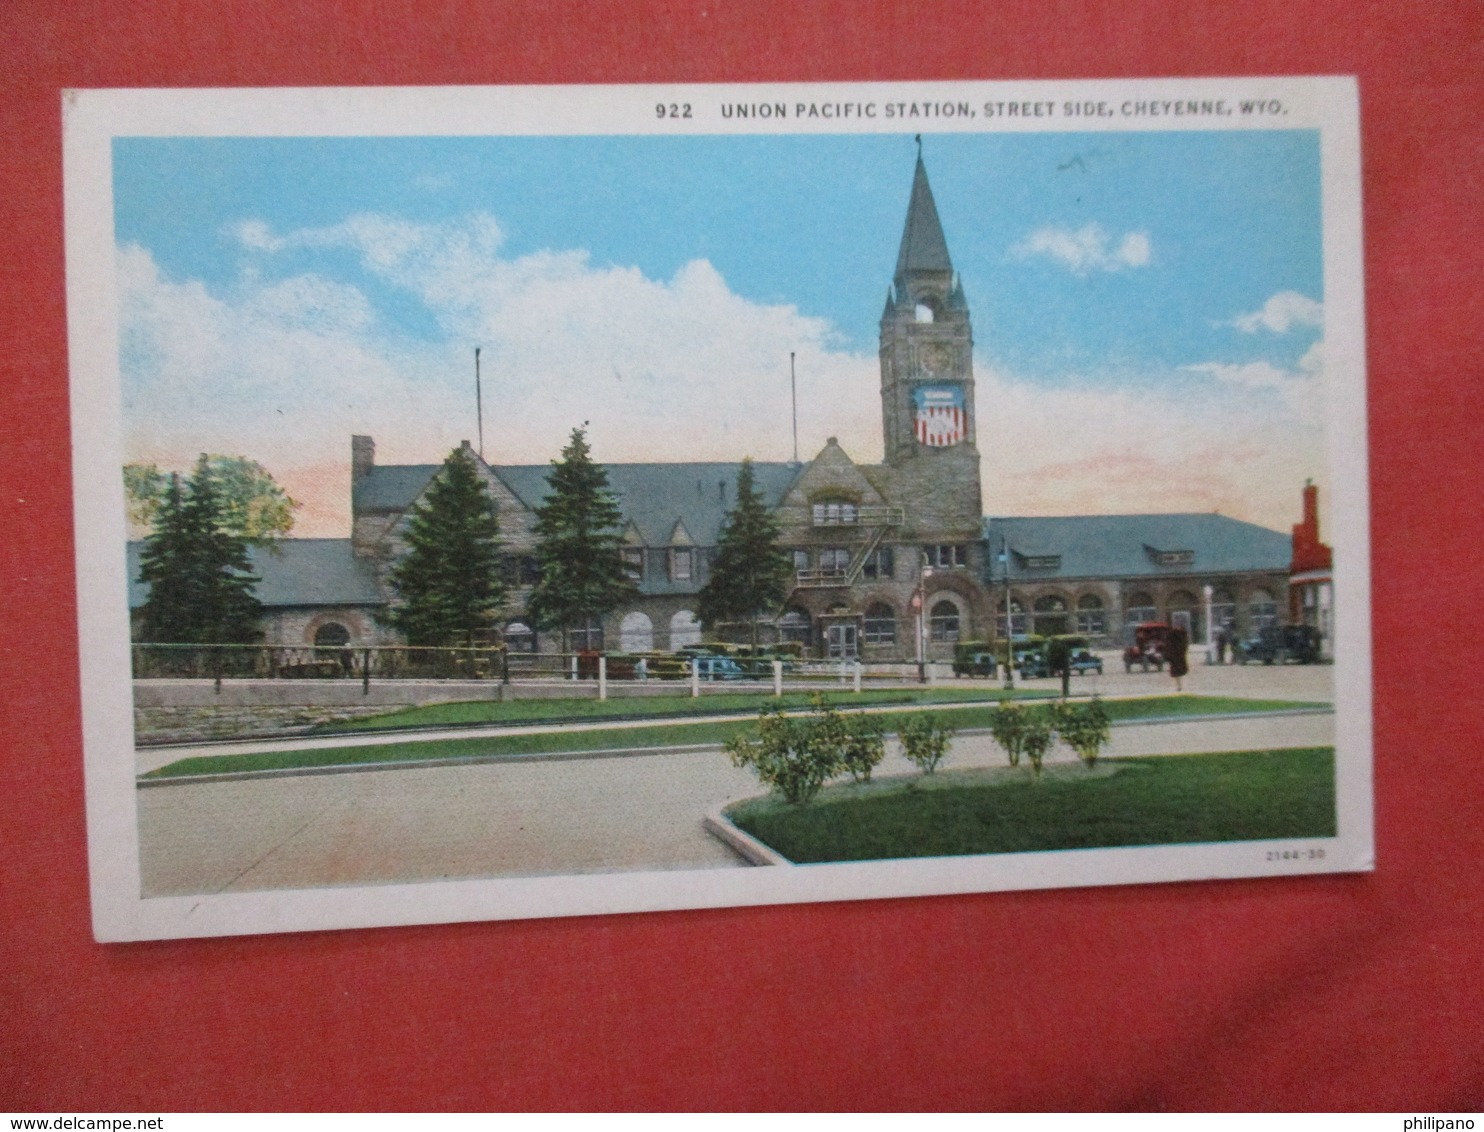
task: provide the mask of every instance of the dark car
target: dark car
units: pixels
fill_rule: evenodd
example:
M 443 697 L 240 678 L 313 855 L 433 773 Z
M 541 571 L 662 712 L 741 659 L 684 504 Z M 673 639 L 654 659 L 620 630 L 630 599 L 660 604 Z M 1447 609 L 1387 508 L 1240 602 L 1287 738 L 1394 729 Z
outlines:
M 987 642 L 963 642 L 956 646 L 952 668 L 955 676 L 983 677 L 994 678 L 998 670 L 998 659 Z
M 1069 667 L 1072 674 L 1077 675 L 1090 673 L 1103 674 L 1103 660 L 1085 649 L 1074 651 L 1069 659 Z
M 1239 658 L 1242 663 L 1259 662 L 1267 665 L 1289 663 L 1310 664 L 1317 663 L 1321 657 L 1321 645 L 1318 630 L 1310 625 L 1285 625 L 1263 627 L 1256 636 L 1239 644 Z

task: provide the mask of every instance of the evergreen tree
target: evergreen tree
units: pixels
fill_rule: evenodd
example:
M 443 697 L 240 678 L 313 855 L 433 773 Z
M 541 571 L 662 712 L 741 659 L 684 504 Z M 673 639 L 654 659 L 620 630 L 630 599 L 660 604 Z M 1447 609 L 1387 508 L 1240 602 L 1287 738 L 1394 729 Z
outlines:
M 208 644 L 247 643 L 259 638 L 258 621 L 262 609 L 252 591 L 259 579 L 252 573 L 244 540 L 229 530 L 225 504 L 208 458 L 203 454 L 183 491 L 178 475 L 172 475 L 141 553 L 140 579 L 150 587 L 150 594 L 141 611 L 141 638 L 147 642 Z
M 422 498 L 411 510 L 405 535 L 408 552 L 391 571 L 389 579 L 399 598 L 384 617 L 414 645 L 448 646 L 473 643 L 476 631 L 489 628 L 507 596 L 501 566 L 498 518 L 494 503 L 475 467 L 472 454 L 458 448 L 450 454 Z
M 751 620 L 753 646 L 758 642 L 758 617 L 775 612 L 788 595 L 793 573 L 792 563 L 778 544 L 779 532 L 778 522 L 755 487 L 752 460 L 745 459 L 738 473 L 735 503 L 720 534 L 709 580 L 699 594 L 698 618 L 711 630 L 726 621 Z
M 593 462 L 583 428 L 576 428 L 548 477 L 549 492 L 543 504 L 536 509 L 537 557 L 541 575 L 531 594 L 528 611 L 540 629 L 561 629 L 565 650 L 570 628 L 586 626 L 590 618 L 600 617 L 634 594 L 637 588 L 625 572 L 621 558 L 621 512 L 610 491 L 606 471 Z

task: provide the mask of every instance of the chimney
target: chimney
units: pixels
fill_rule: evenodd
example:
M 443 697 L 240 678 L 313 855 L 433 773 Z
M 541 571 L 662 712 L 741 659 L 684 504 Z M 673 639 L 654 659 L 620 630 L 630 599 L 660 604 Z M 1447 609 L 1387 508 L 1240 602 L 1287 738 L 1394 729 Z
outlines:
M 1303 491 L 1303 524 L 1317 542 L 1319 533 L 1317 502 L 1317 488 L 1310 479 L 1306 481 Z
M 375 443 L 373 437 L 362 435 L 352 435 L 352 477 L 353 483 L 363 479 L 371 471 L 375 464 Z

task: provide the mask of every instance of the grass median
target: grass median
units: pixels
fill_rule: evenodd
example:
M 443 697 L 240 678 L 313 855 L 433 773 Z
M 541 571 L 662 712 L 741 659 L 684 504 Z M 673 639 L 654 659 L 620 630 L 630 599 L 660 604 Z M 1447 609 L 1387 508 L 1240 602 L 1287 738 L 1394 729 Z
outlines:
M 729 722 L 674 722 L 624 728 L 563 729 L 533 734 L 421 740 L 409 739 L 366 745 L 186 757 L 141 777 L 149 779 L 454 759 L 491 759 L 718 744 L 754 725 L 753 717 L 744 717 Z M 1112 721 L 1138 721 L 1209 715 L 1260 713 L 1299 708 L 1329 706 L 1277 700 L 1255 700 L 1187 695 L 1104 701 Z M 966 731 L 987 727 L 996 708 L 991 704 L 935 705 L 931 711 L 955 730 Z M 879 716 L 886 730 L 894 731 L 908 714 L 885 711 Z
M 401 709 L 355 720 L 326 724 L 316 729 L 316 734 L 357 733 L 374 730 L 453 726 L 601 721 L 736 713 L 744 716 L 776 703 L 788 709 L 806 709 L 816 694 L 841 707 L 977 702 L 994 703 L 1010 696 L 1019 699 L 1045 699 L 1057 694 L 1053 689 L 1007 690 L 991 685 L 960 687 L 869 689 L 856 694 L 832 682 L 815 692 L 788 692 L 778 698 L 766 692 L 719 689 L 709 684 L 702 695 L 619 696 L 601 701 L 591 697 L 492 701 L 461 701 Z
M 1078 764 L 1054 764 L 1037 781 L 1027 767 L 955 771 L 828 786 L 809 804 L 797 807 L 772 795 L 736 804 L 727 813 L 734 823 L 797 864 L 809 863 L 1256 840 L 1331 837 L 1336 833 L 1332 747 L 1120 759 L 1088 768 Z

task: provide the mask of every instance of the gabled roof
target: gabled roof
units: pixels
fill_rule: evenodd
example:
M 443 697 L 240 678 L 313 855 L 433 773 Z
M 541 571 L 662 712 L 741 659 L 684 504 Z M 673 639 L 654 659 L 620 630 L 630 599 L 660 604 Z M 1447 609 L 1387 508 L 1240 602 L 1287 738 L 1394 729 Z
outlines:
M 371 468 L 366 475 L 352 485 L 354 512 L 395 512 L 405 510 L 422 492 L 442 467 L 442 463 L 422 465 L 378 465 Z
M 910 272 L 953 272 L 945 237 L 920 153 L 916 165 L 908 212 L 899 251 L 895 277 L 898 281 Z
M 735 489 L 740 463 L 696 463 L 604 464 L 611 487 L 627 525 L 633 523 L 647 547 L 667 547 L 678 522 L 698 546 L 715 546 L 725 516 L 735 504 Z M 551 464 L 517 466 L 492 464 L 492 469 L 528 507 L 537 508 L 546 498 Z M 755 486 L 767 506 L 775 506 L 800 469 L 791 463 L 753 463 Z
M 312 539 L 288 538 L 277 541 L 272 547 L 249 546 L 249 559 L 253 572 L 261 579 L 254 592 L 259 601 L 268 606 L 377 605 L 382 603 L 373 563 L 353 555 L 350 539 Z M 130 609 L 140 608 L 148 598 L 149 587 L 138 580 L 143 542 L 133 541 L 127 547 Z
M 984 527 L 991 566 L 990 581 L 1003 580 L 1005 567 L 999 560 L 1002 537 L 1010 550 L 1010 577 L 1015 580 L 1097 577 L 1104 578 L 1182 576 L 1267 571 L 1287 572 L 1292 544 L 1289 536 L 1251 523 L 1215 514 L 1196 513 L 1099 516 L 1042 517 L 997 517 L 985 519 Z M 1191 560 L 1162 564 L 1156 552 L 1192 551 Z

